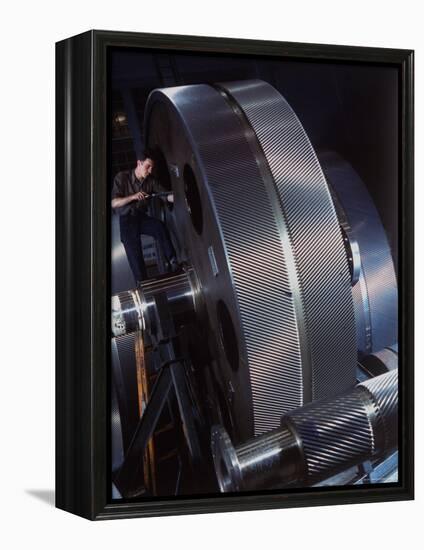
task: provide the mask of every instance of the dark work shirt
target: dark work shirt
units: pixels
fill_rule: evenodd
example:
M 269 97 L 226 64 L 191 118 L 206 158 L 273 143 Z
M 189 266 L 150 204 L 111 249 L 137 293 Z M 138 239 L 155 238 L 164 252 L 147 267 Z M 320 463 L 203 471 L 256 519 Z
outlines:
M 141 191 L 148 194 L 157 193 L 165 191 L 151 175 L 141 180 L 136 179 L 134 170 L 120 171 L 114 178 L 112 193 L 112 199 L 117 198 L 123 198 Z M 135 215 L 138 213 L 145 214 L 147 211 L 148 201 L 142 200 L 141 201 L 135 200 L 124 206 L 118 208 L 114 208 L 114 212 L 122 216 L 130 214 Z

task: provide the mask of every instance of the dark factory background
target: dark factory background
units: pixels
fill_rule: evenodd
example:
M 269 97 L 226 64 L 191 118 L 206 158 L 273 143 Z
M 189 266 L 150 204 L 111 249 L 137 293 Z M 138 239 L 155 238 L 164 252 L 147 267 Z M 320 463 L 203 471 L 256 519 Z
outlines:
M 396 269 L 398 250 L 398 227 L 397 223 L 399 170 L 398 159 L 398 69 L 371 65 L 364 65 L 298 61 L 253 57 L 162 52 L 117 51 L 112 51 L 110 69 L 111 84 L 110 97 L 111 121 L 111 182 L 118 171 L 133 168 L 138 154 L 143 150 L 143 123 L 144 109 L 149 93 L 155 88 L 258 78 L 267 81 L 283 94 L 301 121 L 316 151 L 335 151 L 350 162 L 365 183 L 375 202 L 387 233 Z

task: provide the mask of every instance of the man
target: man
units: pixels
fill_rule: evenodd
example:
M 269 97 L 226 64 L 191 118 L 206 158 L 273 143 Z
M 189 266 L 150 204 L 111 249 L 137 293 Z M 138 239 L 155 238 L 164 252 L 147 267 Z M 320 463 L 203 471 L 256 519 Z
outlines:
M 112 207 L 120 217 L 120 236 L 126 252 L 127 258 L 137 286 L 146 279 L 147 275 L 140 238 L 141 234 L 152 236 L 158 242 L 167 261 L 170 271 L 175 271 L 178 267 L 175 251 L 166 227 L 160 220 L 147 216 L 147 207 L 148 197 L 153 194 L 164 191 L 152 176 L 154 165 L 153 155 L 146 151 L 137 162 L 136 169 L 119 172 L 115 177 L 112 192 Z M 173 203 L 173 194 L 166 198 Z

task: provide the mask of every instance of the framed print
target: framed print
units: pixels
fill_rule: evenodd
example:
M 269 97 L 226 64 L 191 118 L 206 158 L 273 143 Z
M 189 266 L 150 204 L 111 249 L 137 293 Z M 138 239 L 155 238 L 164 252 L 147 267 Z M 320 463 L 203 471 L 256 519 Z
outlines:
M 99 519 L 413 499 L 413 51 L 98 31 L 90 31 L 56 44 L 57 167 L 56 172 L 57 221 L 56 506 L 89 519 Z

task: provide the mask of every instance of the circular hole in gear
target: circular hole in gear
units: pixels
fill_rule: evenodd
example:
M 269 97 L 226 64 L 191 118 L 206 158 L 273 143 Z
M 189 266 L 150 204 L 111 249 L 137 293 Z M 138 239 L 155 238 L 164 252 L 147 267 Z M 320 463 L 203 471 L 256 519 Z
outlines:
M 154 174 L 156 178 L 160 184 L 166 191 L 170 191 L 172 187 L 171 178 L 166 159 L 162 151 L 157 146 L 154 150 L 154 159 L 155 163 L 154 170 Z
M 199 236 L 202 232 L 203 226 L 203 215 L 200 195 L 195 175 L 190 165 L 186 164 L 183 171 L 184 185 L 187 206 L 194 227 Z
M 217 313 L 220 332 L 225 354 L 228 362 L 232 370 L 235 372 L 239 369 L 239 353 L 237 339 L 235 329 L 228 308 L 222 300 L 219 300 L 217 306 Z

